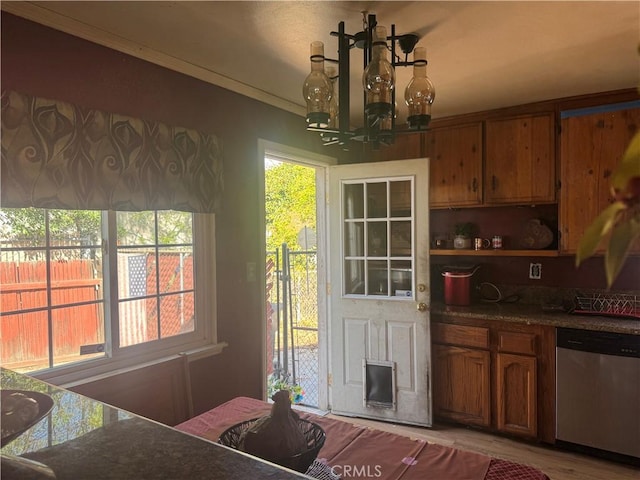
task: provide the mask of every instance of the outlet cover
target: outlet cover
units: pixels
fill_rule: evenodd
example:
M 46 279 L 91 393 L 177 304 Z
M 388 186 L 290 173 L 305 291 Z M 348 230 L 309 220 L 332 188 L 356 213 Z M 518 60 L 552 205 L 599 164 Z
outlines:
M 529 270 L 529 278 L 531 279 L 535 279 L 540 280 L 541 278 L 542 263 L 530 263 Z

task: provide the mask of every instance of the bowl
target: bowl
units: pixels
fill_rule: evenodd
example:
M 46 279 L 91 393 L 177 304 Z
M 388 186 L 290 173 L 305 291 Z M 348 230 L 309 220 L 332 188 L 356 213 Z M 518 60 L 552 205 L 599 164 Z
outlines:
M 28 420 L 20 423 L 19 427 L 8 429 L 6 421 L 6 416 L 4 410 L 0 422 L 2 426 L 2 431 L 0 447 L 3 447 L 40 421 L 43 417 L 47 415 L 53 406 L 54 402 L 50 396 L 39 392 L 23 390 L 8 390 L 2 389 L 0 392 L 0 403 L 5 407 L 7 399 L 12 395 L 18 393 L 35 400 L 38 405 L 38 411 L 36 415 Z
M 307 443 L 307 449 L 300 453 L 293 456 L 275 459 L 268 459 L 269 461 L 302 473 L 306 472 L 317 456 L 325 441 L 326 437 L 324 430 L 318 425 L 312 422 L 298 418 L 298 426 L 303 434 Z M 244 437 L 244 434 L 261 418 L 255 418 L 237 424 L 230 427 L 221 434 L 218 441 L 220 444 L 231 448 L 238 449 L 240 442 Z

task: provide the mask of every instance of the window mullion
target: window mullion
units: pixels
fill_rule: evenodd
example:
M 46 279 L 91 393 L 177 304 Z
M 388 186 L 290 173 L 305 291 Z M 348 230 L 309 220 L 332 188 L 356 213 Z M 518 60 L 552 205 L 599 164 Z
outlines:
M 161 270 L 159 246 L 159 229 L 158 212 L 156 211 L 154 216 L 155 220 L 154 244 L 154 250 L 156 266 L 155 272 L 156 296 L 156 317 L 157 339 L 162 339 L 161 322 L 161 305 L 162 299 L 160 293 L 161 293 L 160 282 L 161 275 L 160 274 Z
M 118 281 L 117 254 L 117 232 L 116 211 L 105 211 L 103 214 L 102 231 L 103 245 L 103 256 L 104 260 L 103 267 L 104 299 L 105 319 L 105 351 L 107 355 L 112 356 L 116 355 L 119 350 L 119 337 L 120 339 L 119 316 Z
M 48 210 L 44 210 L 45 228 L 45 265 L 46 285 L 47 311 L 48 350 L 48 356 L 49 368 L 54 367 L 54 345 L 53 338 L 54 334 L 53 327 L 53 314 L 52 307 L 53 303 L 51 285 L 51 260 L 52 262 L 51 252 L 49 212 Z

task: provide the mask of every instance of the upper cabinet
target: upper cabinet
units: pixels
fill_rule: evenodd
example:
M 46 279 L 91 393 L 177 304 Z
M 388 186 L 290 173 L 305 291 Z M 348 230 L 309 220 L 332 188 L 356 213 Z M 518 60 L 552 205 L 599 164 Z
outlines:
M 561 249 L 564 253 L 575 253 L 586 228 L 612 200 L 610 188 L 610 175 L 619 162 L 631 139 L 640 126 L 640 102 L 636 101 L 599 107 L 562 111 L 561 118 L 560 153 L 561 175 L 560 203 Z
M 425 156 L 430 158 L 430 207 L 449 207 L 474 206 L 482 204 L 482 122 L 476 122 L 471 124 L 449 127 L 434 128 L 424 133 L 424 148 Z
M 521 204 L 552 203 L 556 201 L 556 174 L 554 132 L 554 114 L 550 112 L 506 118 L 486 120 L 485 145 L 486 149 L 484 187 L 484 203 L 492 205 Z

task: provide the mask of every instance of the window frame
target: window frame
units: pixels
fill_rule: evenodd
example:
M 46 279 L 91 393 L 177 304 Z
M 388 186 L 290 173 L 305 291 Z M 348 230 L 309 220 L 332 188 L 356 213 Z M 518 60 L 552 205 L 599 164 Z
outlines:
M 52 367 L 27 373 L 31 376 L 57 385 L 70 386 L 81 384 L 93 379 L 140 368 L 172 359 L 177 355 L 186 355 L 189 361 L 222 352 L 227 343 L 218 343 L 217 336 L 216 265 L 215 214 L 193 213 L 193 256 L 196 326 L 193 332 L 120 348 L 114 343 L 119 334 L 118 315 L 111 315 L 119 309 L 117 266 L 117 237 L 116 212 L 109 210 L 102 213 L 102 238 L 104 303 L 105 325 L 105 356 Z

